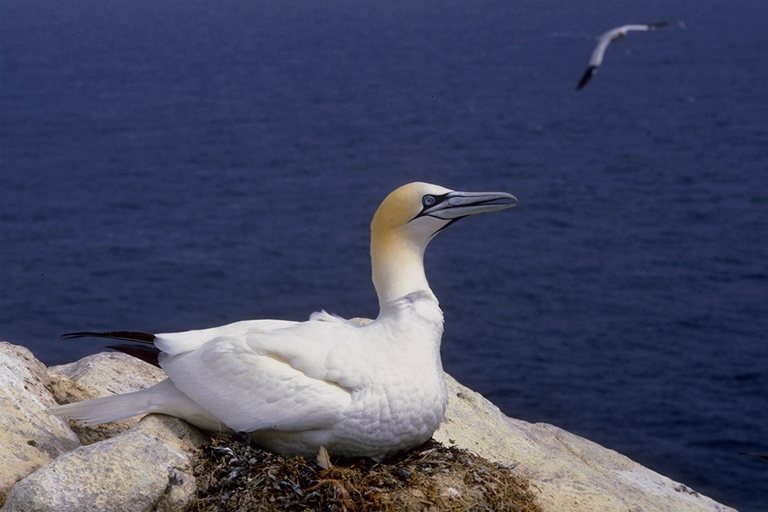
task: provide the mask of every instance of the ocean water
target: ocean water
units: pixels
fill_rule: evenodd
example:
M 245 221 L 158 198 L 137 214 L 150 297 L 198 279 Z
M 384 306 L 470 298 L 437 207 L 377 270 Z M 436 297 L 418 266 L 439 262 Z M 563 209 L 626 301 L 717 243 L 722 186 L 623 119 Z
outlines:
M 212 326 L 247 318 L 303 319 L 320 307 L 347 317 L 377 314 L 367 252 L 369 219 L 385 193 L 405 182 L 422 179 L 460 190 L 508 190 L 521 200 L 514 210 L 461 221 L 434 240 L 427 255 L 428 276 L 446 314 L 443 365 L 460 381 L 484 394 L 512 417 L 555 424 L 614 449 L 713 498 L 744 511 L 768 510 L 768 462 L 749 454 L 768 451 L 768 63 L 767 3 L 758 0 L 596 1 L 251 2 L 47 1 L 5 0 L 0 7 L 0 338 L 27 346 L 48 365 L 71 361 L 101 349 L 100 341 L 61 342 L 57 335 L 74 330 L 127 329 L 165 332 Z M 584 91 L 574 91 L 598 33 L 623 23 L 669 20 L 664 30 L 633 35 L 610 47 L 603 67 Z

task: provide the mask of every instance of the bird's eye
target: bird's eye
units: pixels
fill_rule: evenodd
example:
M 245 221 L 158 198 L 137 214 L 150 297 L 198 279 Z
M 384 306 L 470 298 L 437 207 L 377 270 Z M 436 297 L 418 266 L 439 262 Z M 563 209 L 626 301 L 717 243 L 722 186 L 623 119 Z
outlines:
M 423 206 L 428 208 L 429 207 L 433 206 L 437 203 L 437 199 L 435 196 L 431 195 L 425 195 L 422 200 Z

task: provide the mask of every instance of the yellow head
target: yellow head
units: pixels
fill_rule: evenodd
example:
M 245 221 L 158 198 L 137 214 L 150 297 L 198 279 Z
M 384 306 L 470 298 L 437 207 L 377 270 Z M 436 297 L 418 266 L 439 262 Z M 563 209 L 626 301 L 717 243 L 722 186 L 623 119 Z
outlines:
M 413 291 L 429 290 L 423 270 L 423 256 L 427 245 L 434 235 L 461 218 L 475 214 L 497 211 L 515 206 L 517 199 L 510 194 L 499 192 L 461 192 L 422 182 L 414 182 L 402 186 L 390 193 L 379 206 L 371 224 L 371 254 L 373 270 L 373 281 L 379 295 L 380 304 L 399 298 Z

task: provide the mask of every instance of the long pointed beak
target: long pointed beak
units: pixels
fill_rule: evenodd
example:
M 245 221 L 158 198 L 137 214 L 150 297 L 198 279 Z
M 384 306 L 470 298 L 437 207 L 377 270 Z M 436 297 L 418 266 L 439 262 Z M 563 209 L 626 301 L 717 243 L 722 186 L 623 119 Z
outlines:
M 427 215 L 446 220 L 458 219 L 466 216 L 484 213 L 488 213 L 498 211 L 516 206 L 518 201 L 516 197 L 510 194 L 502 192 L 469 192 L 453 191 L 446 194 L 443 201 L 441 201 L 434 206 L 423 211 L 421 215 Z

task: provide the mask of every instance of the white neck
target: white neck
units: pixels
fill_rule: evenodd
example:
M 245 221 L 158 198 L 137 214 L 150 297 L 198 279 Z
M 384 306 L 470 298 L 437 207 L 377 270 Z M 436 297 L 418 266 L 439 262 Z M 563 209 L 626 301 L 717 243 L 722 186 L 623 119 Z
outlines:
M 378 296 L 380 309 L 388 303 L 417 291 L 424 291 L 434 297 L 426 278 L 423 261 L 425 248 L 424 243 L 414 243 L 394 230 L 383 234 L 379 233 L 373 235 L 371 241 L 372 280 Z

